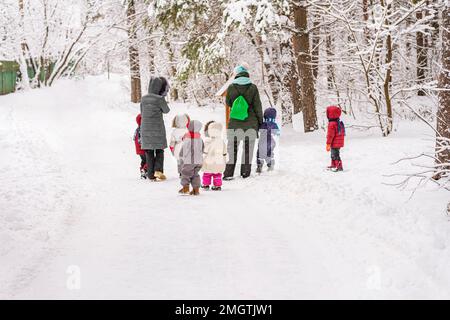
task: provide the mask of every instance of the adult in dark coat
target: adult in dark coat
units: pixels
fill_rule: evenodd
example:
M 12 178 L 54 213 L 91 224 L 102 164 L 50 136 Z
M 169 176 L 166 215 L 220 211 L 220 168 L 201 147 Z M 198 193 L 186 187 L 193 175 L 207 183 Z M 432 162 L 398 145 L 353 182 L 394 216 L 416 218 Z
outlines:
M 141 146 L 144 151 L 145 149 L 148 168 L 148 178 L 152 180 L 158 179 L 163 180 L 165 179 L 164 173 L 164 151 L 167 147 L 167 142 L 165 126 L 163 118 L 163 114 L 167 114 L 170 110 L 165 99 L 169 89 L 168 81 L 162 77 L 152 77 L 149 82 L 148 94 L 142 98 L 141 107 L 141 114 L 142 118 L 141 123 Z
M 243 149 L 240 174 L 244 178 L 249 177 L 251 173 L 253 154 L 259 128 L 263 122 L 263 115 L 261 102 L 259 92 L 257 87 L 250 79 L 248 69 L 244 66 L 238 66 L 235 70 L 236 77 L 232 84 L 227 88 L 226 105 L 232 108 L 234 102 L 239 96 L 243 96 L 249 106 L 247 119 L 241 120 L 230 118 L 228 125 L 227 135 L 228 143 L 227 147 L 229 156 L 229 160 L 224 173 L 224 180 L 229 180 L 233 178 L 237 159 L 237 155 L 239 147 L 242 141 Z

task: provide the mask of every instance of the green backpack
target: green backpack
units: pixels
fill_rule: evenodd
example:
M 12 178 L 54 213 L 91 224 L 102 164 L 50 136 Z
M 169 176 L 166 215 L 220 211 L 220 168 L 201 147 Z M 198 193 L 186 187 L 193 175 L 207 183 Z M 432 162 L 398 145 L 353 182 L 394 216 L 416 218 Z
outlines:
M 243 121 L 247 119 L 248 117 L 248 112 L 249 106 L 247 102 L 241 92 L 235 87 L 236 90 L 238 91 L 239 95 L 234 101 L 231 109 L 230 118 Z M 248 87 L 247 90 L 249 89 Z

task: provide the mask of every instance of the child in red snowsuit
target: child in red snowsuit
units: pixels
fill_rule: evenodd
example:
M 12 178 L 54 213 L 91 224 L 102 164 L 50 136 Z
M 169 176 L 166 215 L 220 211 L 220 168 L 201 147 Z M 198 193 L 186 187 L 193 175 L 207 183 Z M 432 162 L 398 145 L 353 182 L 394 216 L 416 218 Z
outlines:
M 344 123 L 340 120 L 341 112 L 340 107 L 336 106 L 329 106 L 327 109 L 327 117 L 329 121 L 327 135 L 326 149 L 329 153 L 331 150 L 331 166 L 327 168 L 333 171 L 343 171 L 342 161 L 340 157 L 340 148 L 344 147 L 345 132 L 345 128 Z
M 138 127 L 135 131 L 133 140 L 135 144 L 136 154 L 140 156 L 141 160 L 140 170 L 141 176 L 142 179 L 146 179 L 147 175 L 147 167 L 145 151 L 141 149 L 141 137 L 140 133 L 141 125 L 141 114 L 137 114 L 136 121 L 138 125 Z

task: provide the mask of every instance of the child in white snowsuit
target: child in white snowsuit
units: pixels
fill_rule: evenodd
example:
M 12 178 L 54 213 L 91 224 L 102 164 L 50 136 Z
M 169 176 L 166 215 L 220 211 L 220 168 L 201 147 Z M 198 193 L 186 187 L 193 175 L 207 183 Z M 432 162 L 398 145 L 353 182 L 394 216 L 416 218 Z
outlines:
M 212 190 L 216 191 L 220 191 L 222 186 L 222 172 L 224 172 L 226 165 L 227 147 L 222 137 L 222 130 L 223 128 L 221 124 L 217 122 L 211 121 L 205 127 L 205 137 L 204 160 L 202 169 L 203 173 L 203 178 L 202 189 L 209 190 L 212 182 L 213 184 Z
M 198 120 L 194 120 L 189 123 L 188 132 L 184 137 L 179 156 L 180 160 L 181 184 L 183 188 L 179 192 L 180 194 L 187 195 L 187 194 L 196 195 L 200 194 L 199 190 L 201 185 L 201 181 L 199 173 L 202 167 L 203 161 L 203 154 L 204 144 L 200 134 L 200 132 L 202 125 Z M 189 185 L 192 185 L 193 190 L 190 193 Z
M 169 147 L 178 164 L 178 171 L 181 176 L 180 161 L 180 154 L 182 143 L 183 138 L 188 132 L 188 127 L 190 120 L 189 116 L 186 114 L 180 114 L 173 119 L 172 126 L 173 129 L 171 135 Z

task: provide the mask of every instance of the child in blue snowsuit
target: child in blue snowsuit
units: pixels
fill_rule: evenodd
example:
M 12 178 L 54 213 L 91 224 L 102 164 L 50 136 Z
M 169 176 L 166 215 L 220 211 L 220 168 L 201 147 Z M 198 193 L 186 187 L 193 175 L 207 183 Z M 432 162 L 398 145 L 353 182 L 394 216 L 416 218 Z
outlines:
M 269 171 L 273 171 L 275 163 L 274 156 L 274 151 L 276 144 L 275 137 L 279 135 L 280 131 L 278 126 L 276 122 L 277 113 L 276 109 L 272 108 L 265 109 L 264 115 L 264 119 L 263 123 L 260 128 L 259 133 L 259 139 L 257 155 L 257 173 L 261 173 L 265 161 Z

